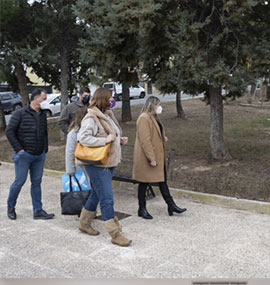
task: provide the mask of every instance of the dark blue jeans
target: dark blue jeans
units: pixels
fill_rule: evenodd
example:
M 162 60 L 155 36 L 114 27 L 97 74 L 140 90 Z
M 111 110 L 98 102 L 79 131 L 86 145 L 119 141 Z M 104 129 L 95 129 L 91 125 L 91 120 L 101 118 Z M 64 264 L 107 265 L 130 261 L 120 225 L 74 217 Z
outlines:
M 33 208 L 33 212 L 35 213 L 42 210 L 41 193 L 41 185 L 44 165 L 45 159 L 45 152 L 39 155 L 33 155 L 26 152 L 13 153 L 13 159 L 15 166 L 15 179 L 12 185 L 11 185 L 8 198 L 7 203 L 9 207 L 15 207 L 19 193 L 27 178 L 28 172 L 30 169 L 31 191 L 32 202 Z
M 85 165 L 85 169 L 90 179 L 91 183 L 91 193 L 85 205 L 85 209 L 92 211 L 96 211 L 98 203 L 100 203 L 100 207 L 102 215 L 103 220 L 106 221 L 114 218 L 114 210 L 113 206 L 114 204 L 114 200 L 112 188 L 112 179 L 114 168 L 109 168 L 99 167 L 91 165 Z

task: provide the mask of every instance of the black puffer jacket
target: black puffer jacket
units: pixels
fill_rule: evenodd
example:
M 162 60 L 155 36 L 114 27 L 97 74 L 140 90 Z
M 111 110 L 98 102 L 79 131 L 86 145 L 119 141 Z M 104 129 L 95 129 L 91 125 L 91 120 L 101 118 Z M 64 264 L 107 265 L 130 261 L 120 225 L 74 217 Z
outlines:
M 34 155 L 38 155 L 44 152 L 48 152 L 48 140 L 47 123 L 47 119 L 46 112 L 42 110 L 39 116 L 40 120 L 39 127 L 39 131 L 38 133 L 37 123 L 34 114 L 29 105 L 14 112 L 10 120 L 6 130 L 6 135 L 9 141 L 15 152 L 22 150 Z

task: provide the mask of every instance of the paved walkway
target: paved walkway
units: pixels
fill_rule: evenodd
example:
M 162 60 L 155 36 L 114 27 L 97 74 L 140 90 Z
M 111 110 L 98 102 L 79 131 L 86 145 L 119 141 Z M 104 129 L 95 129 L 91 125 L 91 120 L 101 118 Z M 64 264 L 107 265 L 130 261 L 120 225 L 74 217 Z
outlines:
M 6 201 L 10 185 L 14 176 L 14 170 L 12 166 L 6 165 L 0 165 L 0 278 L 22 278 L 26 277 L 51 278 L 198 278 L 270 278 L 270 216 L 222 207 L 196 203 L 189 200 L 182 200 L 176 199 L 177 204 L 188 208 L 187 212 L 181 215 L 168 216 L 164 202 L 160 196 L 148 201 L 148 210 L 154 216 L 154 220 L 145 220 L 137 217 L 137 202 L 135 193 L 129 190 L 115 189 L 115 210 L 132 215 L 121 221 L 125 235 L 133 240 L 131 247 L 123 248 L 111 244 L 109 237 L 100 220 L 95 220 L 94 225 L 102 234 L 94 237 L 78 232 L 78 218 L 70 216 L 60 216 L 59 194 L 61 190 L 61 177 L 43 176 L 43 198 L 44 210 L 56 213 L 56 218 L 48 221 L 38 220 L 33 220 L 28 179 L 23 189 L 16 208 L 18 216 L 16 221 L 9 220 L 6 215 Z

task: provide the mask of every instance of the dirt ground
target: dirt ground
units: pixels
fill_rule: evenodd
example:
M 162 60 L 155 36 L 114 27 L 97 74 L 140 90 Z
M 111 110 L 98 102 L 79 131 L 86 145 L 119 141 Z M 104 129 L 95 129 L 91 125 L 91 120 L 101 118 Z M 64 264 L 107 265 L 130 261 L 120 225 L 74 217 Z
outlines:
M 210 107 L 199 99 L 191 100 L 186 100 L 182 102 L 184 110 L 187 116 L 186 120 L 176 118 L 175 102 L 162 103 L 163 111 L 161 118 L 165 126 L 166 134 L 169 140 L 167 148 L 174 149 L 171 153 L 171 158 L 168 176 L 169 185 L 172 187 L 208 193 L 220 194 L 233 197 L 264 201 L 270 202 L 270 102 L 264 102 L 263 106 L 255 105 L 250 106 L 246 104 L 246 98 L 230 101 L 224 104 L 224 134 L 225 144 L 233 158 L 231 161 L 218 162 L 209 160 L 209 127 Z M 46 168 L 64 170 L 64 156 L 65 146 L 59 137 L 59 132 L 55 123 L 49 123 L 49 139 L 50 147 L 46 161 Z M 129 137 L 129 144 L 134 144 L 135 138 L 136 120 L 142 106 L 132 106 L 132 121 L 127 123 L 121 123 L 123 134 Z M 0 140 L 1 145 L 0 152 L 0 160 L 11 161 L 12 150 L 3 135 Z M 123 155 L 128 162 L 127 166 L 120 166 L 117 171 L 131 172 L 132 164 L 132 151 L 124 150 Z M 121 110 L 115 109 L 116 118 L 121 119 Z

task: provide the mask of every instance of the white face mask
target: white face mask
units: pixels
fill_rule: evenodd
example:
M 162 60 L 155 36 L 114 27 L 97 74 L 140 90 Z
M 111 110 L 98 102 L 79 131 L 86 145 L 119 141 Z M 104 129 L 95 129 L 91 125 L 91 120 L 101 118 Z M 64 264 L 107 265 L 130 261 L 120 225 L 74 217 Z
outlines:
M 158 114 L 161 114 L 162 112 L 162 107 L 160 105 L 156 110 L 157 115 Z

